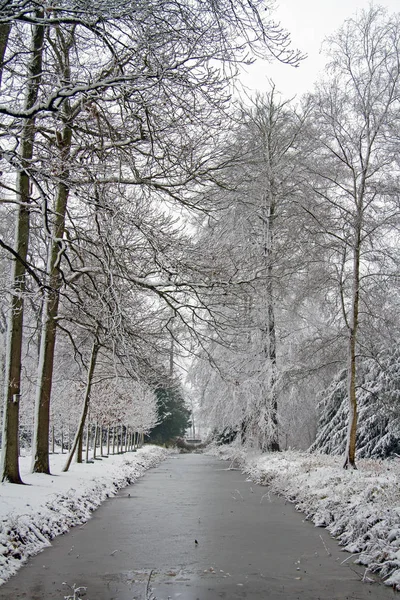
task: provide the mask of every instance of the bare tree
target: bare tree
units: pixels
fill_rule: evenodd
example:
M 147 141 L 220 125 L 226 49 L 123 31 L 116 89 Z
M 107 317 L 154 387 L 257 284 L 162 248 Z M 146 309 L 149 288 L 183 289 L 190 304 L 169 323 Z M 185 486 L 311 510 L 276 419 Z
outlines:
M 35 124 L 35 116 L 24 121 L 21 134 L 16 185 L 16 196 L 18 204 L 14 247 L 12 251 L 13 261 L 11 310 L 8 321 L 5 386 L 5 398 L 3 422 L 3 446 L 1 468 L 1 479 L 14 483 L 22 483 L 19 472 L 18 459 L 18 424 L 21 377 L 21 351 L 23 335 L 23 310 L 26 270 L 26 263 L 29 239 L 29 215 L 31 199 L 31 184 L 29 174 L 30 163 L 32 159 L 34 150 Z M 42 60 L 45 29 L 43 25 L 36 24 L 32 26 L 31 45 L 27 70 L 27 83 L 24 109 L 28 111 L 37 102 L 42 74 Z M 40 11 L 36 15 L 39 19 L 42 14 Z
M 279 451 L 278 423 L 278 397 L 277 332 L 276 320 L 277 316 L 278 290 L 286 290 L 291 284 L 292 267 L 295 259 L 299 269 L 304 259 L 296 249 L 300 241 L 290 224 L 295 219 L 296 209 L 294 203 L 299 183 L 299 173 L 300 169 L 297 154 L 298 139 L 302 131 L 302 121 L 291 108 L 289 102 L 280 99 L 273 84 L 269 93 L 254 100 L 251 108 L 243 111 L 250 142 L 247 152 L 253 156 L 249 166 L 253 173 L 253 186 L 250 188 L 254 198 L 250 201 L 255 238 L 258 242 L 260 279 L 254 301 L 259 315 L 258 320 L 261 336 L 261 349 L 265 362 L 265 379 L 262 385 L 262 398 L 259 404 L 259 414 L 256 418 L 260 428 L 259 437 L 262 450 Z
M 231 262 L 239 274 L 232 278 L 228 297 L 223 298 L 225 312 L 230 313 L 225 323 L 225 346 L 218 347 L 213 339 L 209 352 L 220 370 L 205 377 L 213 382 L 202 395 L 208 411 L 215 416 L 219 427 L 229 425 L 241 431 L 242 443 L 246 439 L 255 443 L 264 451 L 279 451 L 278 418 L 278 399 L 282 369 L 278 368 L 279 356 L 285 354 L 281 332 L 284 328 L 283 313 L 291 310 L 289 304 L 293 294 L 294 274 L 304 266 L 299 229 L 299 211 L 295 201 L 300 183 L 300 164 L 298 158 L 298 139 L 302 131 L 302 121 L 290 106 L 290 102 L 281 100 L 273 85 L 268 94 L 254 98 L 248 106 L 242 106 L 238 118 L 240 122 L 234 143 L 237 163 L 234 168 L 228 167 L 230 188 L 224 191 L 220 211 L 208 233 L 215 254 L 225 254 L 225 263 Z M 200 370 L 204 372 L 204 363 Z
M 61 131 L 55 131 L 55 143 L 59 155 L 57 180 L 52 221 L 48 228 L 51 228 L 46 269 L 46 277 L 43 293 L 42 321 L 41 326 L 35 416 L 35 421 L 32 458 L 32 472 L 50 473 L 50 467 L 48 459 L 48 434 L 50 423 L 50 405 L 56 336 L 56 320 L 58 313 L 60 290 L 63 284 L 61 268 L 61 257 L 65 248 L 64 235 L 69 191 L 70 157 L 72 142 L 72 112 L 69 100 L 67 98 L 60 110 L 62 125 Z M 62 81 L 67 85 L 71 78 L 70 58 L 69 54 L 74 44 L 74 27 L 64 32 L 57 28 L 55 32 L 55 39 L 51 39 L 51 31 L 48 37 L 51 45 L 55 45 L 55 54 L 61 64 L 58 65 Z
M 355 468 L 357 421 L 357 363 L 359 332 L 362 320 L 360 311 L 367 301 L 366 286 L 371 277 L 379 275 L 374 265 L 376 256 L 376 242 L 381 245 L 397 212 L 397 188 L 393 187 L 392 169 L 394 154 L 387 134 L 394 114 L 398 111 L 399 71 L 399 39 L 400 23 L 397 15 L 388 16 L 383 8 L 372 7 L 367 11 L 363 11 L 357 18 L 348 20 L 335 36 L 329 39 L 329 77 L 322 82 L 313 97 L 313 150 L 309 155 L 308 173 L 312 191 L 304 207 L 314 219 L 314 233 L 330 247 L 332 268 L 336 274 L 343 319 L 347 334 L 347 389 L 350 413 L 344 468 Z M 386 248 L 389 252 L 390 238 L 388 234 Z M 314 206 L 308 202 L 311 197 L 315 198 Z

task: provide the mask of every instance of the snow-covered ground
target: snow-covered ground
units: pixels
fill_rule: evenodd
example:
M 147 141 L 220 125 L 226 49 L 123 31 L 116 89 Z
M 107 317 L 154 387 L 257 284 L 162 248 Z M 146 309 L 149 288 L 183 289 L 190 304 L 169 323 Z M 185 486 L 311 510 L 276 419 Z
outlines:
M 209 451 L 221 458 L 228 460 L 248 474 L 250 479 L 260 484 L 270 486 L 271 490 L 287 498 L 317 526 L 326 527 L 345 549 L 354 555 L 354 561 L 367 567 L 365 577 L 370 572 L 378 573 L 386 584 L 400 592 L 400 459 L 382 461 L 369 459 L 358 460 L 358 471 L 342 469 L 343 459 L 339 457 L 292 451 L 270 454 L 262 454 L 243 450 L 234 446 L 223 446 Z
M 21 457 L 21 472 L 23 481 L 28 485 L 23 486 L 6 483 L 0 484 L 0 585 L 21 567 L 28 557 L 38 553 L 45 547 L 50 545 L 50 540 L 74 526 L 86 522 L 90 517 L 92 512 L 107 498 L 113 495 L 121 488 L 134 482 L 148 469 L 157 465 L 166 457 L 167 451 L 154 446 L 146 446 L 136 452 L 110 456 L 87 464 L 72 464 L 69 472 L 61 473 L 66 460 L 66 454 L 55 454 L 50 457 L 52 476 L 29 473 L 31 457 Z

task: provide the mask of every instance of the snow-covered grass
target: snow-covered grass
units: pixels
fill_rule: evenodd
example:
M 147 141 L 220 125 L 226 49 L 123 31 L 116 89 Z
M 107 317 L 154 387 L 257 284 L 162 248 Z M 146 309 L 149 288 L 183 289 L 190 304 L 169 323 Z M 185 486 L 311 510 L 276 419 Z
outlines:
M 157 465 L 166 457 L 167 451 L 154 446 L 146 446 L 136 452 L 110 456 L 87 464 L 72 464 L 68 473 L 61 473 L 66 460 L 66 455 L 57 454 L 51 455 L 51 471 L 53 475 L 29 474 L 30 457 L 21 458 L 21 472 L 24 482 L 29 485 L 22 486 L 5 483 L 0 484 L 0 585 L 16 572 L 28 558 L 50 545 L 50 540 L 74 526 L 86 522 L 90 517 L 92 512 L 107 498 L 115 494 L 121 488 L 134 482 L 148 469 Z
M 290 451 L 278 453 L 262 454 L 244 450 L 234 446 L 222 446 L 211 451 L 219 457 L 230 461 L 247 473 L 254 482 L 270 486 L 271 490 L 287 498 L 317 526 L 326 527 L 347 552 L 353 553 L 355 562 L 367 566 L 369 571 L 377 573 L 384 579 L 384 583 L 400 592 L 400 459 L 382 461 L 369 459 L 358 460 L 358 470 L 345 471 L 342 467 L 343 461 L 341 457 Z

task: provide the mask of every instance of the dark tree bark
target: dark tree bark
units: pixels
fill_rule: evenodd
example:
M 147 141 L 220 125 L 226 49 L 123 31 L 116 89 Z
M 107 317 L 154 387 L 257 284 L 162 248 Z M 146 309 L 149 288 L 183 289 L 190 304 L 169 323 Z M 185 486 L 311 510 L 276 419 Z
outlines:
M 34 435 L 32 457 L 32 472 L 50 474 L 48 443 L 50 420 L 50 406 L 56 338 L 56 320 L 59 308 L 59 293 L 62 286 L 62 279 L 60 268 L 63 249 L 63 240 L 69 192 L 69 163 L 72 139 L 71 114 L 68 99 L 64 104 L 62 110 L 64 125 L 62 132 L 57 136 L 60 159 L 60 168 L 58 188 L 54 208 L 54 219 L 47 268 L 47 284 L 44 290 L 44 303 L 42 313 L 42 317 L 36 394 Z M 59 66 L 64 82 L 70 81 L 70 75 L 69 52 L 73 43 L 73 30 L 67 39 L 58 31 L 58 42 L 64 53 L 58 53 L 62 62 Z
M 0 26 L 0 88 L 1 86 L 2 79 L 4 60 L 8 42 L 9 35 L 11 30 L 11 23 L 2 23 Z
M 5 398 L 4 403 L 1 474 L 1 480 L 16 483 L 22 483 L 19 471 L 18 456 L 19 412 L 19 403 L 21 391 L 21 356 L 23 333 L 24 299 L 26 270 L 26 260 L 28 251 L 30 227 L 30 179 L 28 171 L 33 155 L 35 132 L 35 118 L 24 121 L 21 137 L 19 161 L 20 165 L 17 175 L 17 199 L 19 204 L 16 219 L 16 226 L 14 246 L 15 254 L 13 258 L 11 289 L 12 298 L 10 315 L 7 326 L 6 369 L 5 367 Z M 32 45 L 30 62 L 28 67 L 27 86 L 25 105 L 27 109 L 34 105 L 38 96 L 42 71 L 42 59 L 44 35 L 44 27 L 40 25 L 33 25 L 32 30 Z

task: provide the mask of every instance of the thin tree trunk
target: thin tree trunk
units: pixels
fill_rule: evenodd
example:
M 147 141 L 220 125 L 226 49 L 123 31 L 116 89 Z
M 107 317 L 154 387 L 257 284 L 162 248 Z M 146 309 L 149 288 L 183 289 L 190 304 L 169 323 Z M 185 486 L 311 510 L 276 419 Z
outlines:
M 169 356 L 169 375 L 172 379 L 173 378 L 174 372 L 174 339 L 172 333 L 171 335 L 170 347 Z M 172 317 L 172 324 L 173 324 L 173 321 L 174 317 Z M 173 325 L 171 325 L 172 328 L 174 326 Z
M 241 445 L 243 445 L 246 443 L 247 437 L 248 418 L 243 418 L 241 422 L 240 429 L 240 435 Z
M 193 408 L 191 412 L 192 424 L 192 433 L 193 439 L 196 439 L 195 422 Z
M 359 319 L 359 297 L 360 275 L 360 256 L 361 234 L 361 226 L 359 222 L 357 229 L 355 242 L 353 266 L 353 284 L 351 316 L 349 327 L 348 358 L 347 389 L 348 387 L 349 417 L 344 465 L 345 469 L 351 468 L 356 469 L 355 457 L 356 451 L 356 438 L 358 417 L 356 391 L 356 354 L 357 334 Z M 361 220 L 360 214 L 358 219 Z
M 61 257 L 63 250 L 66 212 L 69 193 L 69 163 L 72 139 L 72 131 L 70 121 L 70 107 L 67 101 L 63 105 L 64 128 L 61 134 L 57 136 L 61 167 L 54 211 L 54 222 L 47 266 L 47 285 L 44 291 L 45 296 L 42 314 L 42 320 L 35 409 L 35 421 L 32 472 L 49 473 L 48 446 L 47 441 L 48 437 L 50 406 L 56 337 L 56 320 L 59 309 L 60 290 L 62 286 L 62 278 L 60 270 Z M 66 47 L 63 58 L 65 62 L 61 65 L 64 82 L 70 82 L 69 49 Z
M 273 302 L 272 277 L 272 266 L 270 263 L 267 287 L 268 297 L 268 356 L 271 372 L 269 396 L 270 394 L 270 423 L 271 431 L 267 441 L 267 451 L 278 452 L 280 451 L 278 436 L 278 417 L 277 419 L 278 410 L 277 387 L 276 388 L 277 378 L 276 349 L 276 337 L 275 318 Z
M 87 376 L 86 388 L 85 393 L 83 406 L 80 421 L 70 453 L 66 463 L 63 469 L 63 472 L 68 471 L 80 439 L 82 439 L 86 419 L 88 412 L 90 400 L 90 396 L 94 373 L 99 349 L 97 338 L 93 343 L 90 361 Z M 89 439 L 87 439 L 87 453 L 88 451 Z
M 87 423 L 86 434 L 86 439 L 85 458 L 85 462 L 88 463 L 89 463 L 89 459 L 90 441 L 90 437 L 91 427 L 89 419 L 88 419 Z
M 100 456 L 103 457 L 104 457 L 103 440 L 103 425 L 100 425 L 99 440 L 100 438 Z
M 108 425 L 107 430 L 107 457 L 110 453 L 110 425 Z
M 98 433 L 98 424 L 96 420 L 95 425 L 94 434 L 93 453 L 93 460 L 95 460 L 97 456 L 97 451 Z
M 1 469 L 1 480 L 19 484 L 23 483 L 19 471 L 18 448 L 19 406 L 21 390 L 21 355 L 23 335 L 24 295 L 25 290 L 26 264 L 29 240 L 30 220 L 30 180 L 28 171 L 33 154 L 35 131 L 35 118 L 25 120 L 22 129 L 20 144 L 20 168 L 17 174 L 16 188 L 19 205 L 17 215 L 14 248 L 16 255 L 12 263 L 11 285 L 12 289 L 11 310 L 7 325 L 6 365 L 5 370 L 5 396 L 4 401 Z M 34 105 L 37 99 L 41 80 L 44 33 L 44 26 L 38 25 L 32 25 L 32 42 L 31 59 L 28 69 L 28 78 L 25 106 L 28 110 Z M 37 15 L 42 16 L 41 12 Z

